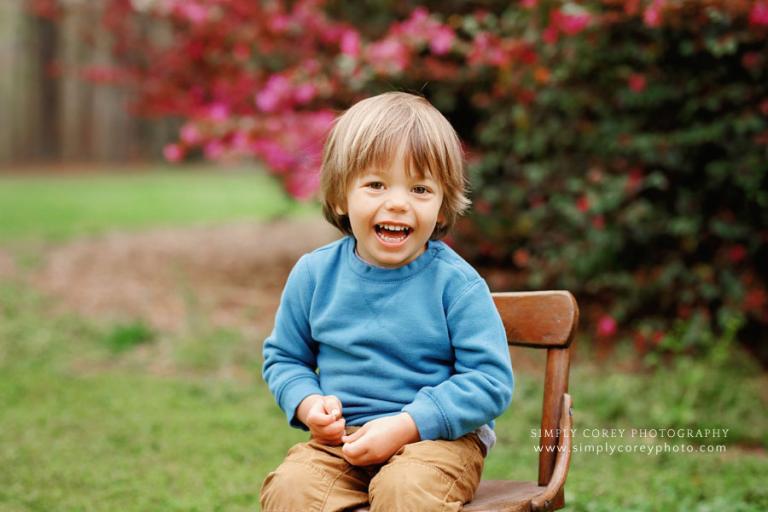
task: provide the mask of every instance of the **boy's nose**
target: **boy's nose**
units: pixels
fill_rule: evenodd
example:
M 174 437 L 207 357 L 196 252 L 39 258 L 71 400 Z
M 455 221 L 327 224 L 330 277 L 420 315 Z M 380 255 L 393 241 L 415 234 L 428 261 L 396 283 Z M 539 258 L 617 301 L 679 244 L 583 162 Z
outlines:
M 395 192 L 390 193 L 385 202 L 385 208 L 392 211 L 406 211 L 408 208 L 408 201 L 406 195 Z

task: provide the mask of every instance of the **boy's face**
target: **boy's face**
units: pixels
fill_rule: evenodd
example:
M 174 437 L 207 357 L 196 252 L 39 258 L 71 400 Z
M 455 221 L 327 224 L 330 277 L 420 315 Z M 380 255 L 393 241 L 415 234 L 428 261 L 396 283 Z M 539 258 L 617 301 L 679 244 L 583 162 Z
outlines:
M 346 198 L 346 208 L 337 207 L 337 214 L 348 214 L 352 231 L 357 243 L 357 250 L 360 257 L 374 266 L 394 268 L 410 263 L 425 251 L 426 245 L 438 222 L 445 222 L 441 212 L 443 193 L 440 183 L 428 177 L 408 176 L 401 158 L 397 158 L 389 169 L 371 169 L 364 171 L 350 183 Z

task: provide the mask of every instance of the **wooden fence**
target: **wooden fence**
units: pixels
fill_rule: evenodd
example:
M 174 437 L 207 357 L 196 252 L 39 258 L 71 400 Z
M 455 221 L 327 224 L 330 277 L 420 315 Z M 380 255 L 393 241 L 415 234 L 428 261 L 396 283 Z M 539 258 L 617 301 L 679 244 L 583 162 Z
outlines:
M 130 99 L 130 92 L 114 86 L 95 85 L 83 79 L 81 69 L 84 64 L 110 64 L 109 35 L 99 27 L 99 13 L 92 7 L 99 2 L 74 2 L 57 23 L 31 16 L 24 8 L 26 0 L 0 0 L 0 165 L 6 166 L 20 163 L 41 162 L 135 161 L 160 158 L 162 145 L 175 137 L 175 123 L 170 120 L 150 120 L 131 117 L 125 108 Z M 84 33 L 90 33 L 89 42 L 82 37 Z

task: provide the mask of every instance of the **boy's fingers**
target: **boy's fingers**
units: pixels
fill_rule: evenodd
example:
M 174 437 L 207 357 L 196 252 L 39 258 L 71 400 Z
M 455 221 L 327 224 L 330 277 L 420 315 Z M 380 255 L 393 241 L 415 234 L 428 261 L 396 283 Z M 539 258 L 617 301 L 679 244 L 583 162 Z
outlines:
M 313 426 L 322 427 L 326 427 L 338 420 L 329 414 L 327 414 L 320 408 L 319 410 L 311 411 L 307 418 L 307 422 Z
M 361 443 L 352 443 L 345 442 L 342 448 L 342 452 L 348 457 L 353 458 L 353 459 L 358 458 L 366 452 L 367 448 Z
M 342 418 L 326 426 L 322 429 L 325 435 L 330 436 L 339 436 L 339 439 L 344 432 L 345 426 L 345 420 Z
M 342 405 L 339 399 L 335 395 L 323 396 L 323 402 L 324 408 L 326 413 L 332 416 L 335 420 L 341 418 Z
M 346 444 L 355 442 L 363 436 L 365 432 L 365 430 L 361 428 L 349 435 L 346 435 L 342 437 L 342 441 Z

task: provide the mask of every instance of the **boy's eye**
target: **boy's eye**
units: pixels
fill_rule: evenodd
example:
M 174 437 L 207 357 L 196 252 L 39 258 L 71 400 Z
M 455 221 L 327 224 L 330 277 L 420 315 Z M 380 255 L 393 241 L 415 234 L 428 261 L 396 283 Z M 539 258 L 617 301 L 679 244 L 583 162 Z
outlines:
M 413 191 L 417 194 L 425 194 L 430 192 L 429 188 L 425 186 L 421 185 L 416 185 L 418 186 L 413 187 Z
M 372 182 L 369 182 L 366 186 L 375 190 L 380 190 L 384 186 L 382 182 L 376 181 Z

